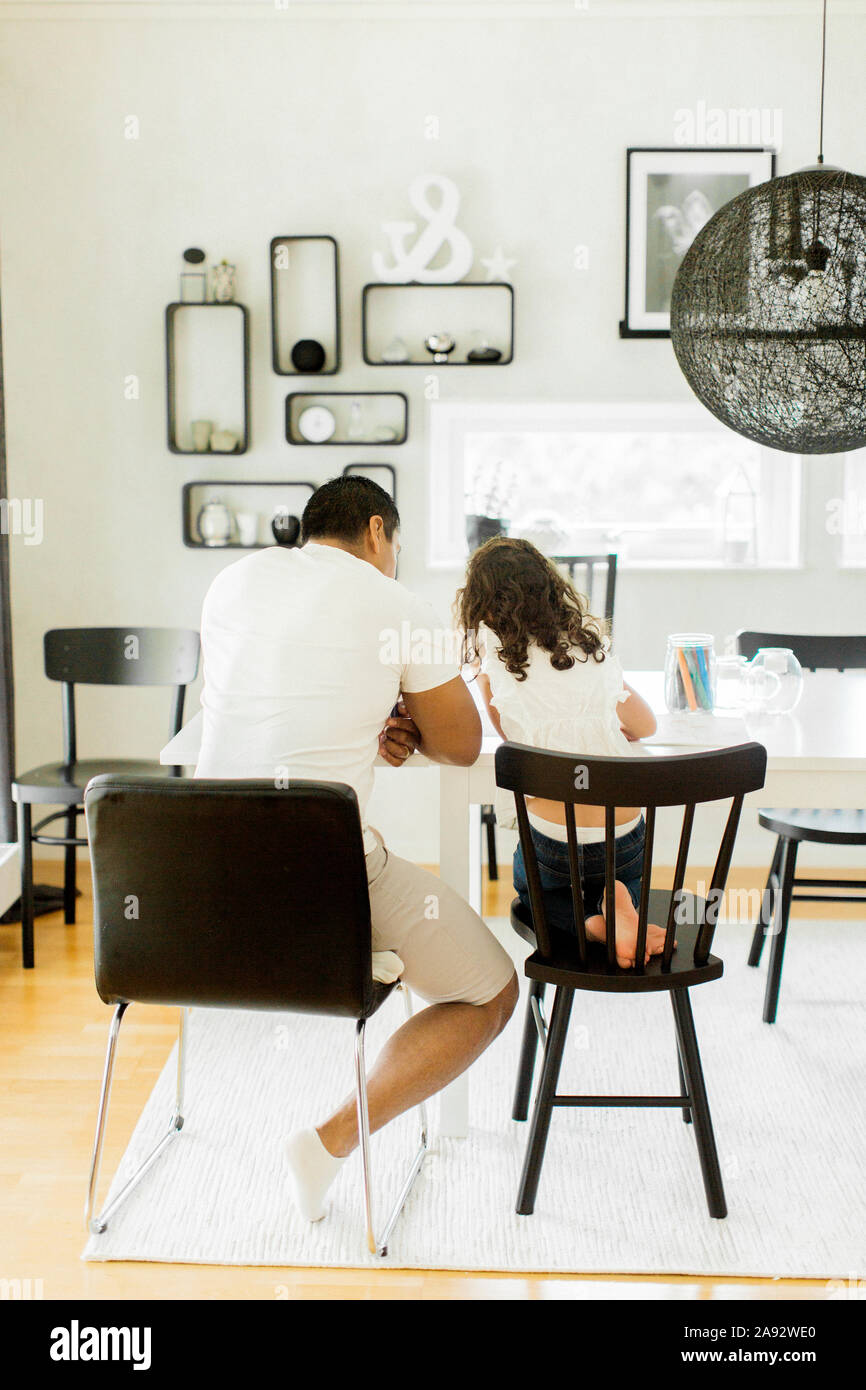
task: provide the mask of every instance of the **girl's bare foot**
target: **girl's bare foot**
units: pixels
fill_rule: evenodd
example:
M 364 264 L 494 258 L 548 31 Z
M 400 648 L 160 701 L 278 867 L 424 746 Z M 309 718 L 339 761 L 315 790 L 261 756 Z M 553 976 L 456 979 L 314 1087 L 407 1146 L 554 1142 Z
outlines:
M 617 879 L 615 893 L 615 945 L 617 964 L 624 969 L 634 967 L 638 927 L 638 915 L 626 885 Z M 664 949 L 665 931 L 655 924 L 647 923 L 645 965 L 649 962 L 651 956 L 660 954 Z M 605 919 L 603 913 L 589 916 L 585 922 L 587 938 L 604 943 L 606 939 Z

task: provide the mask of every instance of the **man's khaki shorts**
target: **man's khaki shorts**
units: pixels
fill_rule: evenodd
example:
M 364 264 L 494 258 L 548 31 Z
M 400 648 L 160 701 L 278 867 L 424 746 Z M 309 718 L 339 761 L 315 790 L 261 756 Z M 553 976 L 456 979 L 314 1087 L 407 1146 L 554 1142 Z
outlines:
M 387 851 L 379 833 L 374 830 L 379 845 L 366 856 L 371 909 L 373 951 L 394 950 L 404 963 L 403 979 L 412 990 L 429 1003 L 464 1002 L 479 1005 L 489 1002 L 505 988 L 514 973 L 514 964 L 478 914 L 451 888 L 432 873 Z

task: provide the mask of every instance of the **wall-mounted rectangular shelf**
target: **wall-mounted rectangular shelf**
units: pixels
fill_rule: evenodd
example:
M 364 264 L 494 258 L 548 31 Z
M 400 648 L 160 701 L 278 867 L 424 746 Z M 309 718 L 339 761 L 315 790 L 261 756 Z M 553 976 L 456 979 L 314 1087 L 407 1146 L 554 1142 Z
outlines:
M 211 549 L 253 549 L 275 544 L 270 525 L 271 519 L 277 510 L 300 518 L 307 501 L 316 489 L 314 483 L 291 481 L 279 482 L 196 480 L 186 484 L 182 491 L 182 527 L 184 544 L 190 548 Z M 230 540 L 214 545 L 203 542 L 198 527 L 198 519 L 201 508 L 209 501 L 220 501 L 232 512 L 232 526 Z M 242 533 L 243 524 L 238 517 L 256 515 L 255 540 L 246 541 Z
M 478 282 L 464 281 L 453 284 L 373 283 L 364 286 L 362 298 L 362 351 L 365 364 L 376 366 L 424 366 L 435 372 L 441 367 L 507 365 L 514 359 L 514 294 L 512 285 L 502 282 Z M 436 334 L 447 334 L 455 340 L 455 348 L 443 362 L 434 362 L 433 355 L 424 345 L 426 337 Z M 502 353 L 497 362 L 468 360 L 468 352 L 481 349 L 485 345 Z M 401 362 L 389 358 L 388 349 L 398 339 L 408 349 L 408 356 Z
M 339 370 L 341 358 L 339 280 L 339 256 L 337 241 L 330 235 L 297 236 L 287 235 L 273 238 L 270 244 L 272 333 L 272 362 L 274 372 L 280 375 L 320 376 L 334 374 Z M 323 366 L 315 371 L 300 370 L 292 361 L 292 349 L 302 340 L 310 340 L 321 345 L 325 354 Z
M 237 436 L 239 442 L 230 453 L 244 453 L 249 446 L 249 321 L 246 307 L 238 303 L 198 303 L 176 302 L 168 305 L 165 314 L 167 414 L 167 443 L 172 453 L 185 454 L 220 451 L 198 450 L 193 445 L 193 422 L 210 422 L 214 430 L 228 430 Z
M 396 503 L 396 472 L 392 465 L 385 463 L 354 463 L 346 466 L 343 471 L 344 476 L 358 475 L 366 477 L 377 483 L 387 492 Z
M 360 392 L 293 393 L 286 397 L 285 425 L 286 438 L 291 445 L 340 446 L 374 446 L 379 447 L 399 445 L 406 441 L 408 430 L 408 400 L 403 392 Z M 334 417 L 334 431 L 326 438 L 305 439 L 300 421 L 306 410 L 322 406 Z

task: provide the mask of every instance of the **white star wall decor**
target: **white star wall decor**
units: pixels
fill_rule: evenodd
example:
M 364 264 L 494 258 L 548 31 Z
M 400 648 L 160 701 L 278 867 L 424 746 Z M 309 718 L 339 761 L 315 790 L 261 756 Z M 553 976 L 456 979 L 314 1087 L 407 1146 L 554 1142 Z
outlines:
M 506 257 L 501 247 L 497 246 L 492 256 L 487 258 L 481 258 L 481 262 L 487 269 L 487 281 L 508 281 L 509 269 L 517 263 L 515 259 Z

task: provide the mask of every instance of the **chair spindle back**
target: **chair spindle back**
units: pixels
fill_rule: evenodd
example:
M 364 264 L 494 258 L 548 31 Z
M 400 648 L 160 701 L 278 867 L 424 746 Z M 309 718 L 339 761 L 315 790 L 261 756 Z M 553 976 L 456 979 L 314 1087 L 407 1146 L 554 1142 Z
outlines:
M 579 804 L 605 808 L 605 947 L 608 969 L 615 969 L 616 808 L 645 806 L 646 823 L 634 972 L 643 974 L 657 810 L 661 805 L 684 807 L 662 955 L 663 970 L 671 965 L 697 804 L 731 799 L 707 898 L 702 903 L 694 949 L 695 965 L 704 964 L 709 956 L 734 847 L 744 796 L 764 785 L 767 755 L 763 745 L 750 743 L 705 753 L 639 758 L 593 757 L 543 750 L 506 742 L 496 752 L 496 785 L 513 792 L 538 950 L 544 958 L 553 955 L 554 945 L 545 912 L 540 873 L 525 799 L 538 797 L 562 803 L 564 810 L 578 957 L 582 965 L 587 962 L 586 910 L 580 873 L 580 858 L 574 807 Z

